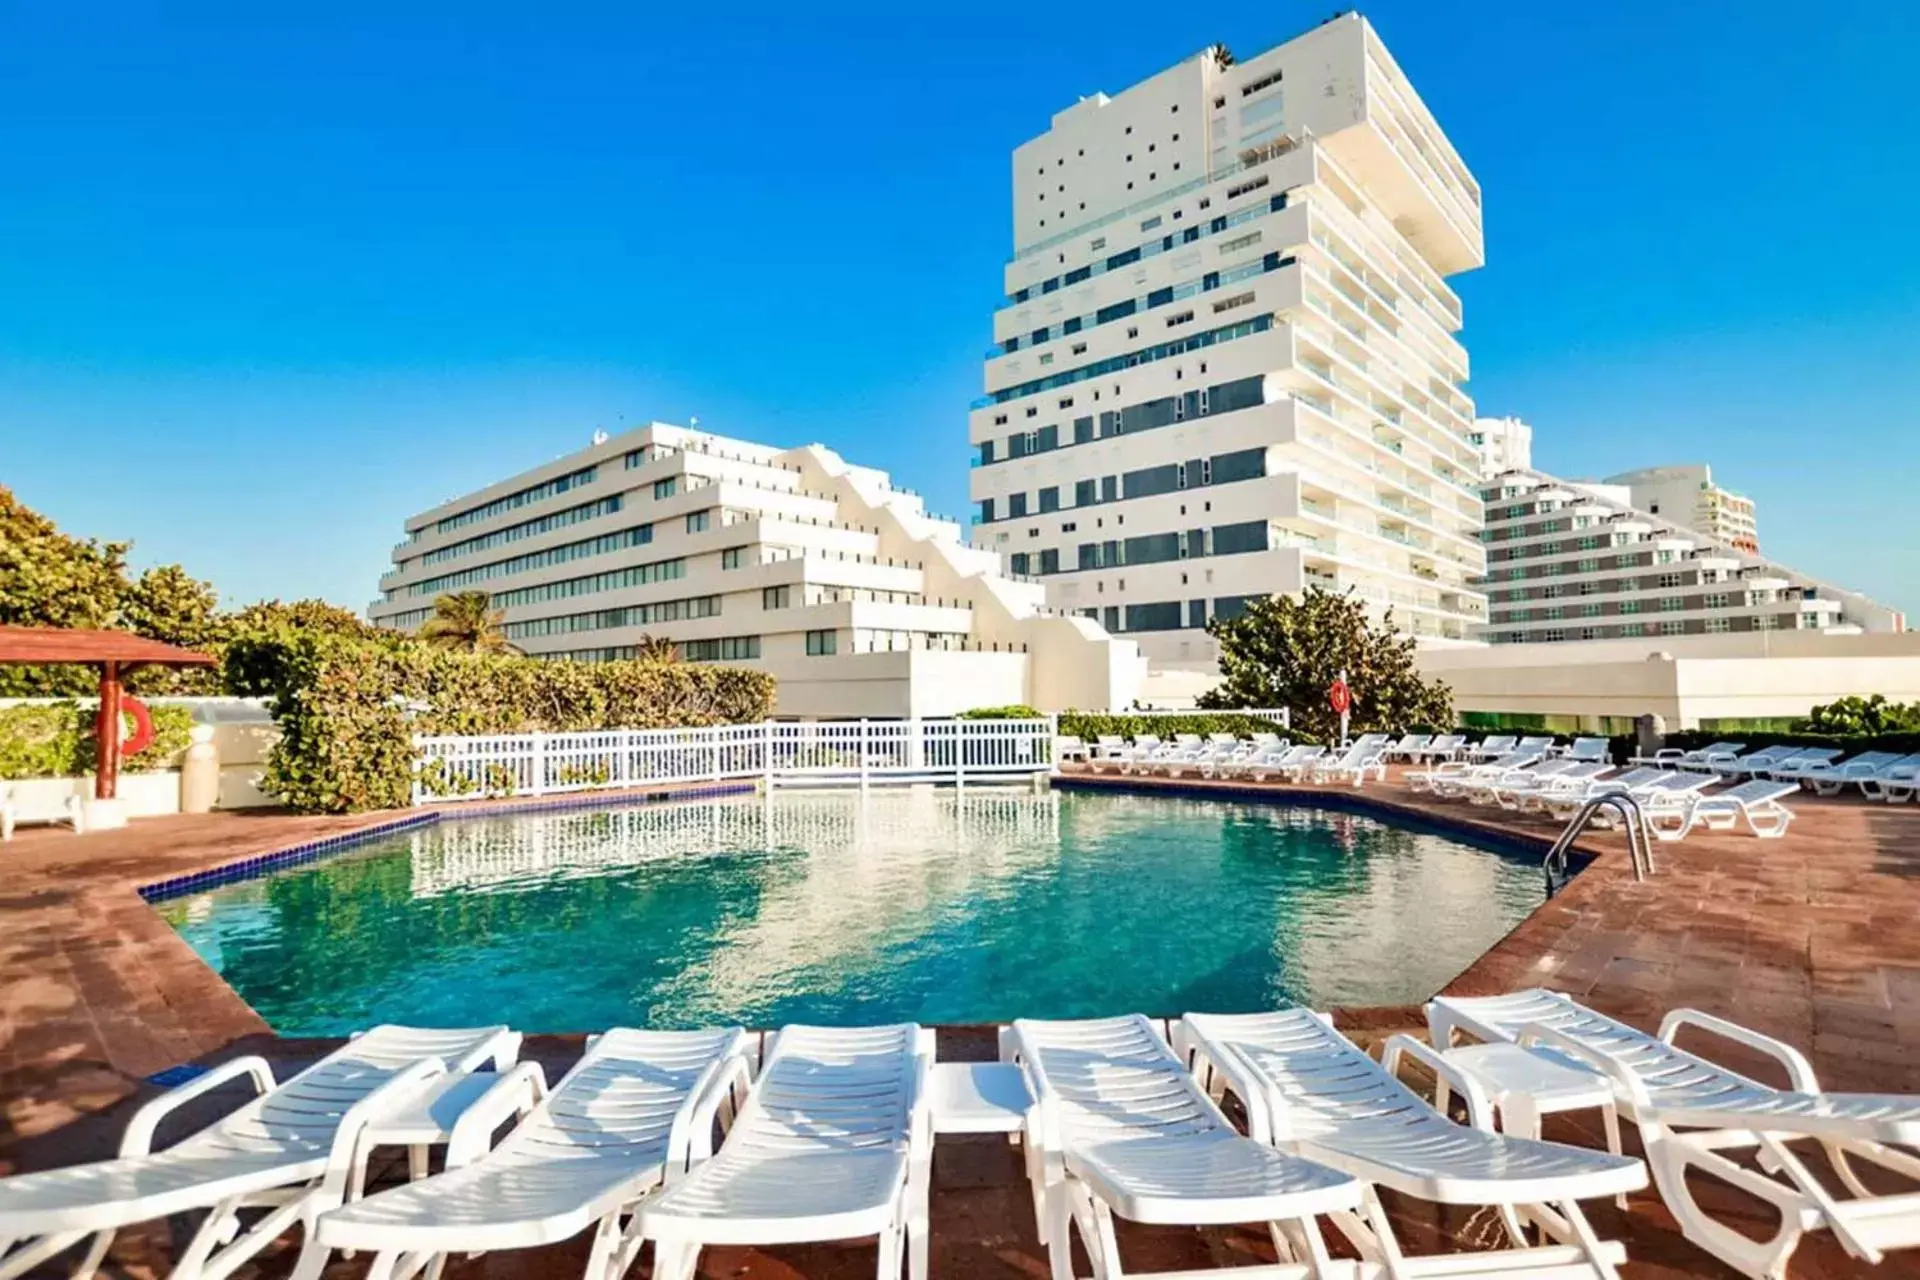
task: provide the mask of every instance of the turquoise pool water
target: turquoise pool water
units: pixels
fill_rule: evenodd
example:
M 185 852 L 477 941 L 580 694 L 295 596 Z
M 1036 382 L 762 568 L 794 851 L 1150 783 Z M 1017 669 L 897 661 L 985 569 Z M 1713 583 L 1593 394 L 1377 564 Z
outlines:
M 791 1020 L 989 1022 L 1027 1016 L 1258 1010 L 1286 1001 L 1332 1004 L 1406 1003 L 1429 997 L 1541 902 L 1539 865 L 1361 816 L 1304 808 L 1107 794 L 920 791 L 762 796 L 441 823 L 314 864 L 159 905 L 189 943 L 282 1035 L 340 1034 L 381 1021 L 450 1025 L 502 1022 L 535 1031 L 588 1031 L 616 1024 L 774 1026 Z

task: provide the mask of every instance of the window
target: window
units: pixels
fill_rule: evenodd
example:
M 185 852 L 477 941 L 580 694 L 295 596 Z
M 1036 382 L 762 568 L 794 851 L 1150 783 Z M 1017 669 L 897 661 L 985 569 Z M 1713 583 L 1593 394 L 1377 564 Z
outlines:
M 837 631 L 826 629 L 822 630 L 810 630 L 805 633 L 806 655 L 811 656 L 829 656 L 837 653 Z
M 1657 586 L 1664 589 L 1679 588 L 1683 583 L 1683 575 L 1678 573 L 1663 573 L 1658 576 Z
M 1076 507 L 1091 505 L 1097 501 L 1096 492 L 1096 482 L 1091 479 L 1075 481 L 1074 492 L 1074 502 Z
M 756 635 L 702 640 L 690 640 L 682 644 L 683 657 L 689 661 L 733 661 L 758 659 L 760 655 L 760 637 Z
M 1014 575 L 1027 576 L 1030 572 L 1029 564 L 1030 560 L 1028 553 L 1013 553 L 1010 557 L 1010 570 Z
M 1730 619 L 1722 616 L 1705 620 L 1704 628 L 1707 633 L 1714 634 L 1726 633 L 1731 630 Z
M 1660 599 L 1660 610 L 1664 612 L 1676 612 L 1685 608 L 1685 597 L 1675 596 L 1667 596 Z
M 736 547 L 723 550 L 721 554 L 721 569 L 726 570 L 739 569 L 743 565 L 745 549 Z
M 1703 605 L 1708 608 L 1724 608 L 1729 606 L 1731 597 L 1726 593 L 1711 593 L 1703 596 Z
M 786 608 L 790 606 L 790 585 L 785 585 L 763 587 L 763 595 L 762 608 L 768 610 Z
M 1056 548 L 1040 551 L 1038 572 L 1042 575 L 1054 574 L 1060 572 L 1059 559 L 1059 552 Z
M 688 533 L 695 533 L 707 531 L 710 527 L 711 510 L 705 510 L 689 513 L 685 519 L 685 528 Z
M 1039 512 L 1048 513 L 1058 511 L 1060 506 L 1059 499 L 1060 495 L 1058 486 L 1051 486 L 1040 489 L 1039 494 Z
M 1662 634 L 1671 636 L 1685 634 L 1686 625 L 1683 621 L 1675 620 L 1667 620 L 1660 625 Z
M 656 500 L 670 497 L 677 493 L 678 489 L 677 483 L 678 477 L 669 477 L 654 482 L 653 489 L 653 496 Z
M 1008 518 L 1013 519 L 1021 518 L 1028 515 L 1028 507 L 1027 496 L 1026 492 L 1020 492 L 1008 496 Z

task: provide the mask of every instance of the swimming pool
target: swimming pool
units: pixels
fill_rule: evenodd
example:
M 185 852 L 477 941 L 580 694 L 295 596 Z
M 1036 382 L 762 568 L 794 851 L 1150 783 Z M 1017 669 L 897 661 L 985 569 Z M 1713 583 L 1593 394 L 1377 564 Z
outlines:
M 528 1031 L 590 1031 L 616 1024 L 776 1026 L 789 1021 L 954 1023 L 1124 1012 L 1249 1011 L 1297 1000 L 1318 1006 L 1416 1002 L 1436 992 L 1541 902 L 1539 863 L 1358 815 L 1303 807 L 1133 795 L 913 789 L 758 796 L 442 822 L 310 865 L 159 904 L 170 924 L 282 1035 L 335 1035 L 382 1021 L 448 1025 L 506 1022 Z

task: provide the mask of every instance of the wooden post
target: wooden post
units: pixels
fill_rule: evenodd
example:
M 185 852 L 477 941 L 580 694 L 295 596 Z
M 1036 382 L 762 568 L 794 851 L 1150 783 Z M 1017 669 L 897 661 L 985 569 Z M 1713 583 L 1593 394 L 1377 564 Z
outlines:
M 100 706 L 96 722 L 96 799 L 110 800 L 116 797 L 118 771 L 121 748 L 121 726 L 122 694 L 118 664 L 109 660 L 103 664 L 99 693 Z

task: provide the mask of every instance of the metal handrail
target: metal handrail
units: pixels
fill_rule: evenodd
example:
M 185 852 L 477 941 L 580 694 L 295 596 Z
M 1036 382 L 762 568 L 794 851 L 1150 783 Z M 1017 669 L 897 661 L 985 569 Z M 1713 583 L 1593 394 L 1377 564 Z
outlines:
M 1549 896 L 1555 891 L 1556 873 L 1563 882 L 1567 873 L 1568 854 L 1575 840 L 1602 808 L 1612 809 L 1618 814 L 1627 832 L 1631 860 L 1636 881 L 1643 881 L 1653 874 L 1654 867 L 1646 817 L 1638 801 L 1626 791 L 1612 791 L 1596 795 L 1587 800 L 1576 813 L 1543 860 Z

